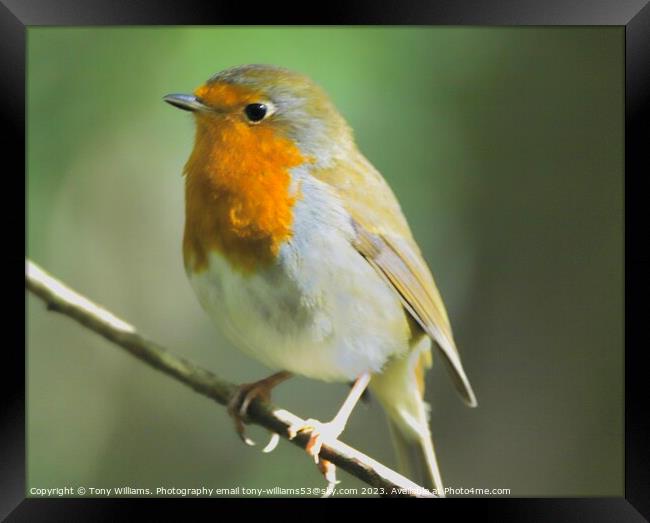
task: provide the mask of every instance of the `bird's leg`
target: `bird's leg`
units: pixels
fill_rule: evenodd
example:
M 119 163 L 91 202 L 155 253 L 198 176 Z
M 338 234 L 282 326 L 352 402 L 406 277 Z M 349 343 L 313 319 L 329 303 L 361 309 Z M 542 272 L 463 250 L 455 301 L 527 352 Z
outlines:
M 253 400 L 258 398 L 264 401 L 269 401 L 271 396 L 271 390 L 276 386 L 292 376 L 291 372 L 281 371 L 259 381 L 240 385 L 238 389 L 229 402 L 227 408 L 229 415 L 233 418 L 236 432 L 243 442 L 250 446 L 256 445 L 246 434 L 244 425 L 247 421 L 247 410 L 250 404 Z M 277 435 L 274 435 L 270 443 L 265 449 L 266 452 L 270 452 L 277 442 Z
M 292 440 L 298 432 L 305 431 L 311 431 L 312 435 L 309 443 L 306 449 L 309 454 L 313 456 L 316 463 L 319 461 L 318 457 L 324 439 L 328 438 L 334 441 L 342 433 L 353 410 L 367 387 L 370 380 L 370 373 L 364 373 L 355 381 L 346 399 L 333 419 L 329 422 L 323 423 L 313 419 L 306 420 L 303 426 L 289 428 L 289 435 Z
M 311 431 L 310 439 L 305 449 L 318 465 L 328 482 L 331 488 L 336 482 L 335 466 L 326 460 L 321 460 L 319 456 L 323 443 L 326 442 L 336 440 L 343 431 L 353 410 L 369 384 L 370 378 L 370 373 L 366 372 L 359 376 L 353 385 L 346 399 L 333 419 L 329 422 L 323 423 L 313 419 L 309 419 L 299 425 L 289 427 L 288 432 L 291 440 L 300 432 Z

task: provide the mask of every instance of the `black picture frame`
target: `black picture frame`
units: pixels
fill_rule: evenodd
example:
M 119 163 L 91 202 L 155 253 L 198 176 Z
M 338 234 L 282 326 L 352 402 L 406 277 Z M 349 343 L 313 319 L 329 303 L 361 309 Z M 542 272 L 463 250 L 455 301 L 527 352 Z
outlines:
M 604 25 L 625 27 L 626 98 L 625 107 L 625 379 L 625 498 L 553 499 L 472 499 L 435 502 L 436 506 L 419 507 L 427 517 L 439 517 L 439 510 L 449 510 L 455 519 L 462 518 L 466 509 L 483 511 L 481 516 L 501 520 L 560 521 L 640 521 L 650 517 L 650 416 L 643 358 L 647 342 L 642 335 L 648 289 L 648 269 L 647 238 L 642 181 L 650 172 L 647 150 L 650 143 L 650 8 L 644 0 L 592 0 L 588 2 L 515 0 L 492 1 L 454 0 L 419 2 L 392 1 L 379 3 L 363 2 L 353 5 L 305 10 L 295 24 L 335 24 L 500 25 Z M 0 110 L 3 122 L 3 153 L 14 162 L 5 162 L 5 203 L 3 207 L 5 231 L 15 236 L 15 245 L 20 243 L 20 232 L 15 223 L 20 217 L 21 202 L 16 194 L 26 189 L 18 174 L 25 166 L 25 143 L 26 27 L 37 25 L 163 25 L 286 24 L 290 21 L 280 15 L 287 10 L 238 6 L 221 2 L 118 1 L 98 0 L 65 0 L 54 2 L 43 0 L 3 0 L 0 4 L 0 53 L 3 72 L 0 82 Z M 25 358 L 19 343 L 7 343 L 4 348 L 3 365 L 0 461 L 0 516 L 12 521 L 44 521 L 115 520 L 127 518 L 135 506 L 147 513 L 147 519 L 159 520 L 155 513 L 168 512 L 168 500 L 119 500 L 25 499 Z M 8 308 L 20 314 L 10 297 L 22 291 L 17 274 L 5 279 Z M 5 259 L 15 271 L 24 270 L 18 250 L 9 245 L 5 247 Z M 18 320 L 6 322 L 5 328 L 25 344 L 24 331 Z M 333 510 L 351 500 L 325 500 Z M 220 500 L 215 503 L 230 505 L 241 500 Z M 292 503 L 319 502 L 315 500 L 283 500 Z M 280 500 L 258 500 L 271 505 Z

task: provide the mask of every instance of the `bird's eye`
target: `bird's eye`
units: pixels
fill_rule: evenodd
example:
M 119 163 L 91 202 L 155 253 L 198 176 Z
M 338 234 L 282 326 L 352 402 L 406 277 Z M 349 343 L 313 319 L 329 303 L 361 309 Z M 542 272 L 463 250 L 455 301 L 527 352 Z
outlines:
M 270 104 L 260 103 L 251 103 L 245 107 L 244 111 L 248 120 L 252 123 L 258 123 L 271 114 L 271 110 Z

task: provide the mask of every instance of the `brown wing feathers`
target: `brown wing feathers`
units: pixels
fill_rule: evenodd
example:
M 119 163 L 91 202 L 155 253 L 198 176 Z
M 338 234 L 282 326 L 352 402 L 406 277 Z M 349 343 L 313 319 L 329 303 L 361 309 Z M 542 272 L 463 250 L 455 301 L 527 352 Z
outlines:
M 477 402 L 471 386 L 462 366 L 459 355 L 454 343 L 447 315 L 430 273 L 422 261 L 417 258 L 408 242 L 386 235 L 371 233 L 358 223 L 353 222 L 357 233 L 355 247 L 364 257 L 391 285 L 398 293 L 405 308 L 421 327 L 437 344 L 451 373 L 455 385 L 465 401 L 470 406 L 476 406 Z

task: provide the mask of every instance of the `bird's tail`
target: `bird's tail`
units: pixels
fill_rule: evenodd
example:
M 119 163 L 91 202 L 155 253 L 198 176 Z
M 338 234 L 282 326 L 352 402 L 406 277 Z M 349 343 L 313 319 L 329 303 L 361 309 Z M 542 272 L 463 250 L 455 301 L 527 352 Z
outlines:
M 408 356 L 390 361 L 381 373 L 372 377 L 370 387 L 387 414 L 392 439 L 397 456 L 399 471 L 413 481 L 435 493 L 437 496 L 444 497 L 444 489 L 436 458 L 428 421 L 428 406 L 423 398 L 424 388 L 424 370 L 431 365 L 430 339 L 426 337 L 422 337 Z

